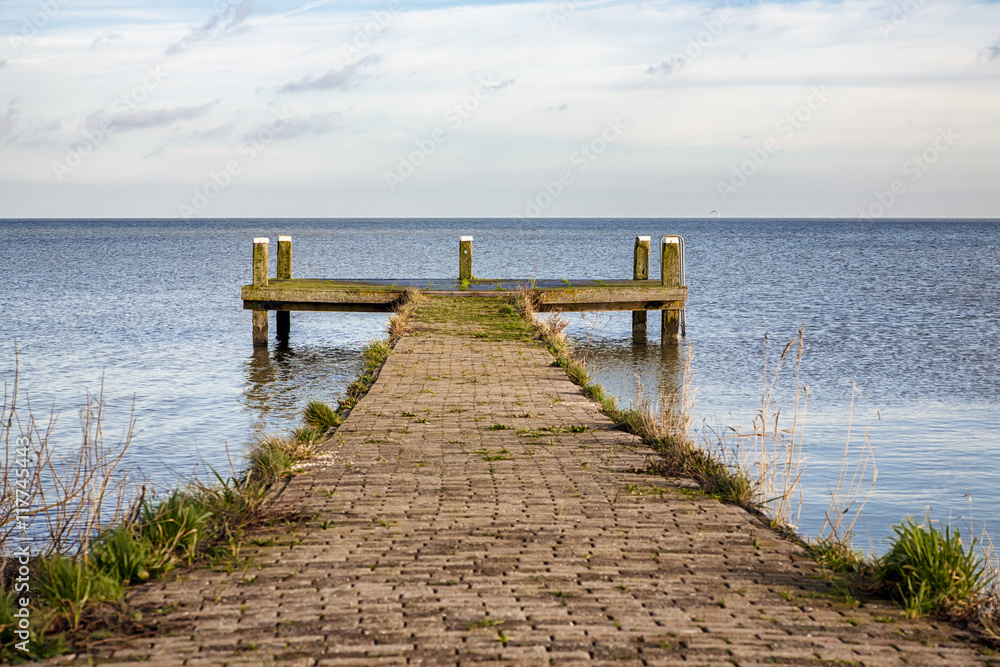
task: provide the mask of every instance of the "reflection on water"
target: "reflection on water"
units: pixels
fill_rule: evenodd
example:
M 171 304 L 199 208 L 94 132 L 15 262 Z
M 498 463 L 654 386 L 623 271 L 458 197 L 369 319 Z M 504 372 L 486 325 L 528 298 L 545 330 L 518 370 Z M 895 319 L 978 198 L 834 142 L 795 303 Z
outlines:
M 290 342 L 265 348 L 256 348 L 245 362 L 242 401 L 245 410 L 253 416 L 252 431 L 257 432 L 285 430 L 298 424 L 303 406 L 312 396 L 331 404 L 335 403 L 340 391 L 362 371 L 361 346 L 356 344 L 342 347 L 299 345 Z
M 647 338 L 657 341 L 636 342 L 630 337 L 622 337 L 613 332 L 607 337 L 589 341 L 589 331 L 581 332 L 578 327 L 572 327 L 572 320 L 567 332 L 577 351 L 589 349 L 587 363 L 588 373 L 600 380 L 607 390 L 628 405 L 638 400 L 640 391 L 644 400 L 655 400 L 662 395 L 670 395 L 682 389 L 688 356 L 693 350 L 691 340 L 682 338 L 678 345 L 660 345 L 658 329 Z M 617 315 L 624 319 L 628 317 L 626 313 Z M 652 321 L 657 313 L 650 316 Z
M 274 396 L 275 390 L 274 384 L 279 380 L 279 363 L 272 362 L 270 349 L 261 347 L 255 347 L 245 366 L 246 380 L 243 391 L 244 404 L 253 414 L 257 415 L 259 420 L 265 422 L 272 409 L 277 403 Z

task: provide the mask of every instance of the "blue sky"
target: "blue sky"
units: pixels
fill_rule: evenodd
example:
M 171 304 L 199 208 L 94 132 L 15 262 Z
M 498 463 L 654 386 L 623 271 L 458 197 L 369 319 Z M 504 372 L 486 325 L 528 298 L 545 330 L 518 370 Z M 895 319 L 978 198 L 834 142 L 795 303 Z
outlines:
M 164 3 L 16 0 L 0 4 L 0 217 L 501 216 L 732 216 L 1000 217 L 1000 4 L 949 0 L 807 2 L 592 2 L 564 0 L 461 4 L 446 2 L 288 2 L 244 0 Z

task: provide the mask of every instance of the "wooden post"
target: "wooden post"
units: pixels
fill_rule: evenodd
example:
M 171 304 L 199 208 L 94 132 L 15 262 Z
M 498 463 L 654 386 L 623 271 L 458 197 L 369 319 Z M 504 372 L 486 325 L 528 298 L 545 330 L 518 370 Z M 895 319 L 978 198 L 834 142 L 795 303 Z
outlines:
M 460 239 L 460 253 L 459 280 L 473 280 L 472 263 L 472 248 L 473 236 L 462 236 Z
M 253 239 L 253 287 L 267 287 L 269 283 L 268 275 L 269 271 L 269 239 L 266 237 L 259 237 Z
M 268 287 L 269 260 L 269 239 L 265 237 L 254 238 L 253 245 L 253 286 L 258 287 Z M 266 310 L 253 310 L 252 330 L 254 346 L 268 346 L 268 322 Z
M 680 250 L 680 238 L 667 236 L 661 240 L 661 285 L 666 286 L 680 286 L 681 263 Z M 675 345 L 679 343 L 681 313 L 677 310 L 662 310 L 661 345 Z
M 645 280 L 649 279 L 650 253 L 650 236 L 637 236 L 635 242 L 633 280 Z M 647 336 L 647 315 L 646 310 L 632 312 L 632 331 L 634 343 L 645 343 Z
M 268 319 L 266 310 L 252 310 L 253 345 L 256 347 L 266 347 L 268 344 Z
M 291 279 L 292 271 L 292 245 L 291 236 L 278 236 L 277 264 L 276 279 Z M 290 329 L 290 312 L 278 310 L 275 315 L 276 327 L 276 334 L 279 341 L 287 341 Z
M 292 241 L 291 236 L 278 236 L 277 264 L 276 279 L 291 279 L 292 269 Z

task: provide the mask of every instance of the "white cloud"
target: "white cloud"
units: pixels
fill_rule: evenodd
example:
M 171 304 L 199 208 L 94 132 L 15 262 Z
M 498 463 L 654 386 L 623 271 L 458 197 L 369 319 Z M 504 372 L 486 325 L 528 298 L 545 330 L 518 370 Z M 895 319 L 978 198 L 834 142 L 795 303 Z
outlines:
M 339 68 L 332 68 L 324 74 L 318 77 L 307 75 L 296 81 L 290 81 L 277 87 L 277 92 L 290 93 L 301 92 L 311 90 L 328 90 L 337 89 L 348 90 L 357 86 L 366 78 L 360 71 L 379 62 L 380 58 L 375 54 L 369 54 L 356 63 Z
M 243 137 L 268 121 L 274 107 L 287 103 L 297 119 L 280 138 L 310 137 L 273 145 L 246 178 L 277 186 L 292 179 L 377 194 L 358 202 L 355 213 L 386 214 L 408 207 L 455 215 L 451 201 L 482 202 L 481 215 L 507 215 L 609 117 L 621 115 L 630 128 L 560 201 L 560 214 L 598 214 L 611 207 L 642 205 L 631 214 L 664 215 L 663 201 L 701 211 L 716 181 L 806 99 L 811 86 L 825 85 L 834 93 L 754 179 L 758 190 L 785 192 L 782 211 L 816 202 L 815 215 L 851 214 L 853 205 L 838 209 L 837 198 L 801 195 L 804 190 L 868 194 L 939 126 L 954 125 L 964 138 L 936 169 L 941 183 L 982 182 L 983 169 L 1000 171 L 1000 127 L 992 110 L 1000 106 L 1000 92 L 995 85 L 1000 4 L 971 2 L 927 3 L 885 35 L 878 23 L 893 17 L 881 0 L 762 2 L 736 8 L 719 30 L 718 12 L 695 0 L 612 4 L 582 1 L 554 27 L 546 17 L 551 1 L 445 6 L 406 4 L 383 30 L 351 63 L 344 59 L 344 45 L 356 47 L 357 29 L 373 19 L 368 11 L 319 1 L 281 12 L 247 0 L 227 4 L 206 19 L 201 8 L 99 7 L 80 0 L 8 58 L 0 93 L 23 98 L 17 110 L 0 111 L 0 133 L 11 149 L 0 165 L 0 179 L 51 178 L 48 164 L 79 139 L 77 127 L 103 119 L 118 133 L 130 130 L 127 141 L 112 138 L 72 178 L 97 182 L 185 183 L 206 162 L 225 163 Z M 448 114 L 467 101 L 484 79 L 505 88 L 503 95 L 486 96 L 391 199 L 382 184 L 383 173 L 397 166 L 399 153 L 436 128 L 448 127 Z M 163 84 L 131 102 L 127 111 L 93 113 L 132 93 L 150 66 L 165 71 Z M 759 209 L 758 194 L 748 186 L 727 214 Z M 661 194 L 680 183 L 677 197 Z M 279 197 L 271 214 L 281 215 Z
M 225 6 L 213 15 L 201 26 L 192 30 L 180 40 L 169 45 L 164 54 L 170 56 L 181 53 L 191 46 L 200 42 L 205 42 L 241 30 L 252 12 L 255 0 L 228 0 Z

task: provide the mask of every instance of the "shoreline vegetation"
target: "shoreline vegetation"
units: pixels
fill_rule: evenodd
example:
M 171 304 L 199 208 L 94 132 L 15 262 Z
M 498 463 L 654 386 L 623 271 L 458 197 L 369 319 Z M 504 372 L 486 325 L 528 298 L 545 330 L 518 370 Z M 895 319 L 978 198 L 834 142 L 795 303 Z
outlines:
M 198 565 L 234 569 L 242 564 L 240 549 L 252 527 L 306 518 L 279 514 L 272 503 L 291 476 L 301 471 L 372 386 L 397 340 L 407 331 L 417 306 L 426 299 L 413 289 L 403 296 L 387 324 L 387 339 L 370 341 L 363 350 L 364 367 L 334 408 L 314 400 L 303 409 L 303 425 L 286 436 L 265 434 L 249 445 L 241 473 L 231 462 L 232 474 L 226 477 L 213 469 L 214 482 L 194 481 L 154 501 L 121 465 L 133 435 L 134 414 L 118 444 L 105 447 L 102 433 L 103 395 L 89 396 L 81 421 L 83 442 L 74 459 L 56 458 L 47 445 L 56 417 L 36 421 L 28 403 L 24 421 L 19 412 L 16 374 L 12 396 L 5 395 L 0 416 L 0 437 L 5 443 L 5 471 L 10 471 L 20 443 L 27 437 L 35 447 L 28 494 L 20 499 L 32 508 L 23 518 L 42 518 L 47 541 L 43 552 L 30 555 L 30 624 L 24 632 L 17 576 L 25 569 L 12 554 L 18 525 L 18 488 L 14 479 L 0 480 L 0 536 L 5 550 L 0 565 L 0 661 L 13 664 L 89 649 L 118 634 L 129 634 L 143 628 L 142 613 L 126 604 L 127 586 L 154 580 L 180 568 Z M 907 516 L 897 527 L 889 550 L 882 558 L 856 552 L 852 546 L 853 527 L 877 475 L 867 440 L 853 463 L 849 443 L 822 536 L 811 542 L 795 532 L 793 514 L 801 469 L 799 457 L 809 389 L 800 385 L 797 371 L 802 352 L 802 332 L 785 346 L 763 391 L 762 406 L 750 430 L 704 431 L 696 436 L 690 354 L 679 390 L 651 401 L 641 396 L 633 407 L 624 408 L 587 374 L 586 359 L 574 354 L 563 332 L 568 322 L 557 312 L 540 318 L 531 288 L 525 287 L 491 303 L 489 314 L 473 313 L 487 331 L 475 337 L 540 343 L 550 351 L 557 366 L 621 429 L 638 437 L 658 455 L 650 473 L 693 479 L 701 488 L 696 493 L 739 506 L 785 538 L 797 541 L 819 563 L 838 596 L 855 605 L 868 596 L 893 599 L 911 617 L 929 614 L 966 626 L 995 647 L 1000 638 L 1000 590 L 996 551 L 986 532 L 965 542 L 960 531 L 925 518 L 921 523 Z M 796 363 L 794 408 L 791 427 L 783 426 L 770 398 L 778 368 L 792 357 Z M 26 638 L 30 654 L 15 648 Z
M 12 397 L 5 396 L 0 415 L 0 438 L 6 446 L 5 471 L 10 471 L 22 443 L 34 445 L 24 486 L 30 493 L 19 498 L 16 480 L 7 476 L 0 484 L 0 534 L 3 556 L 0 560 L 0 664 L 15 664 L 48 658 L 72 651 L 88 651 L 115 636 L 143 631 L 143 615 L 126 603 L 128 586 L 155 580 L 183 567 L 200 566 L 233 569 L 243 564 L 239 551 L 252 527 L 306 518 L 277 512 L 271 505 L 291 475 L 297 474 L 370 388 L 421 298 L 418 290 L 405 292 L 388 321 L 386 339 L 370 341 L 363 350 L 364 367 L 334 408 L 315 400 L 303 410 L 303 425 L 288 435 L 262 435 L 248 447 L 241 472 L 231 462 L 232 474 L 227 477 L 212 468 L 213 482 L 195 480 L 157 500 L 147 497 L 146 489 L 122 465 L 133 435 L 134 415 L 119 443 L 105 448 L 102 431 L 103 395 L 89 396 L 83 416 L 83 441 L 76 455 L 68 460 L 54 455 L 48 444 L 56 416 L 39 423 L 28 408 L 22 419 L 17 402 L 19 388 L 15 379 Z M 18 556 L 20 521 L 30 522 L 34 518 L 42 519 L 44 548 L 19 561 Z M 30 599 L 30 605 L 20 605 L 21 598 Z
M 785 345 L 771 374 L 765 365 L 761 407 L 749 430 L 731 429 L 727 434 L 705 429 L 696 438 L 693 413 L 694 401 L 690 353 L 686 361 L 684 376 L 678 391 L 658 397 L 657 405 L 640 394 L 634 407 L 624 408 L 587 374 L 585 361 L 573 355 L 564 331 L 568 323 L 558 312 L 541 319 L 530 288 L 521 288 L 514 299 L 519 312 L 584 395 L 595 401 L 618 427 L 638 437 L 661 458 L 651 469 L 665 476 L 695 479 L 704 495 L 741 507 L 781 536 L 798 542 L 821 567 L 826 577 L 847 603 L 858 604 L 866 596 L 890 599 L 902 608 L 908 618 L 929 615 L 967 627 L 995 648 L 1000 647 L 1000 558 L 989 534 L 983 529 L 977 537 L 974 526 L 966 525 L 967 541 L 960 530 L 927 517 L 920 521 L 908 516 L 894 527 L 889 550 L 881 558 L 854 550 L 853 529 L 878 476 L 866 430 L 860 451 L 852 452 L 849 435 L 841 468 L 820 535 L 813 541 L 799 534 L 791 517 L 796 495 L 800 507 L 801 445 L 809 388 L 800 383 L 798 370 L 802 358 L 804 330 Z M 779 368 L 795 351 L 795 400 L 791 425 L 782 425 L 772 395 Z

